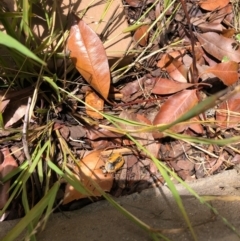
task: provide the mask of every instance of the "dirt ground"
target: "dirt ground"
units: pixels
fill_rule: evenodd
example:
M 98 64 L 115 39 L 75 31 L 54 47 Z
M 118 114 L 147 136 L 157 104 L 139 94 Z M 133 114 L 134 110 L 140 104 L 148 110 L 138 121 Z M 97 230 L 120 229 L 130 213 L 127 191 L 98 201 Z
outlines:
M 100 241 L 115 240 L 135 240 L 139 241 L 151 240 L 148 234 L 144 232 L 112 207 L 105 201 L 101 201 L 87 206 L 79 210 L 72 212 L 68 212 L 53 214 L 46 228 L 38 237 L 40 241 L 49 241 L 56 240 L 60 241 L 83 240 L 96 240 Z M 161 229 L 166 232 L 171 232 L 165 234 L 170 240 L 179 241 L 189 241 L 193 239 L 188 231 L 183 231 L 185 224 L 177 208 L 170 192 L 166 186 L 160 189 L 150 189 L 124 197 L 116 199 L 121 205 L 153 228 Z M 226 199 L 230 200 L 229 196 L 233 196 L 232 201 L 210 201 L 213 207 L 236 228 L 236 231 L 240 233 L 240 221 L 239 217 L 240 203 L 237 199 L 240 193 L 240 175 L 236 169 L 229 171 L 224 171 L 223 173 L 189 183 L 190 186 L 201 195 L 220 195 Z M 194 198 L 178 183 L 176 186 L 182 197 L 186 209 L 193 225 L 199 241 L 236 241 L 240 239 L 237 235 L 224 224 L 220 216 L 215 216 L 206 206 L 201 204 Z M 17 220 L 4 222 L 0 225 L 0 238 L 16 224 Z

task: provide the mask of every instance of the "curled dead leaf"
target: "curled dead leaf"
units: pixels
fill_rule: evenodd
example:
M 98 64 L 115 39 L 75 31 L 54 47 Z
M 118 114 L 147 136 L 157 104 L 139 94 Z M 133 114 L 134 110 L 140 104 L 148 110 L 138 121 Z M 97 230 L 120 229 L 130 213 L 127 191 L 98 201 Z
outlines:
M 224 37 L 221 35 L 214 32 L 209 32 L 201 34 L 196 34 L 197 37 L 200 43 L 206 52 L 221 61 L 226 55 L 231 61 L 234 61 L 238 63 L 240 62 L 240 48 L 238 48 L 238 44 L 235 40 L 228 38 Z
M 147 31 L 149 27 L 149 25 L 142 25 L 144 26 L 139 27 L 135 32 L 133 37 L 134 41 L 139 43 L 139 45 L 141 45 L 143 47 L 147 45 L 148 37 L 149 33 Z
M 75 20 L 71 28 L 68 40 L 67 41 L 67 48 L 70 52 L 70 56 L 74 64 L 77 69 L 88 83 L 107 101 L 110 85 L 110 72 L 109 68 L 108 61 L 105 50 L 101 41 L 95 32 L 82 20 L 75 17 Z
M 236 62 L 232 61 L 227 61 L 229 62 L 225 62 L 217 64 L 215 66 L 207 68 L 204 73 L 211 73 L 218 77 L 225 85 L 229 86 L 235 83 L 238 79 L 238 65 Z
M 179 82 L 164 78 L 157 78 L 156 77 L 155 82 L 153 89 L 151 91 L 152 93 L 157 94 L 165 95 L 168 94 L 172 94 L 188 88 L 194 86 L 194 84 L 187 83 L 183 83 Z
M 110 191 L 112 187 L 113 183 L 113 175 L 109 173 L 104 173 L 102 167 L 106 166 L 104 160 L 101 156 L 101 152 L 104 150 L 96 150 L 98 151 L 93 151 L 84 157 L 79 163 L 80 169 L 77 167 L 74 169 L 77 174 L 76 176 L 79 180 L 92 195 L 96 197 L 101 195 L 92 182 L 96 182 L 100 188 L 104 191 Z M 77 191 L 69 184 L 67 184 L 65 189 L 65 193 L 63 201 L 63 204 L 66 204 L 74 200 L 76 200 L 88 197 L 90 196 L 83 194 Z
M 86 111 L 87 115 L 93 118 L 99 119 L 103 119 L 103 116 L 97 112 L 91 109 L 88 105 L 92 106 L 94 108 L 99 111 L 103 111 L 104 103 L 103 99 L 100 98 L 95 92 L 91 91 L 87 91 L 85 101 L 87 105 L 86 106 Z
M 218 10 L 226 6 L 229 2 L 229 0 L 200 0 L 202 1 L 198 1 L 200 2 L 198 3 L 201 8 L 205 10 L 211 11 L 216 10 Z
M 198 103 L 198 98 L 196 94 L 196 90 L 183 90 L 183 91 L 173 95 L 170 97 L 168 99 L 161 107 L 160 111 L 158 113 L 155 117 L 153 123 L 155 125 L 164 124 L 168 124 L 174 121 L 188 111 Z M 183 131 L 191 125 L 191 123 L 181 123 L 172 127 L 171 130 L 178 133 Z M 157 133 L 153 133 L 154 138 L 161 138 L 163 134 L 155 132 Z

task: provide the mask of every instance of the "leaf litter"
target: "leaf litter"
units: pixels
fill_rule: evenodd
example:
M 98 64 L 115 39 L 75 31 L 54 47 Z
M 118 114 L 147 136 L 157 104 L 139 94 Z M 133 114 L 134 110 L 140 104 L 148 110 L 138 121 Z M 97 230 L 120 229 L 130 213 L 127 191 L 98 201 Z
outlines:
M 43 163 L 50 156 L 60 168 L 67 167 L 71 169 L 75 178 L 88 190 L 88 194 L 77 191 L 70 183 L 62 185 L 62 193 L 59 198 L 67 209 L 72 209 L 71 205 L 81 199 L 97 200 L 101 198 L 99 187 L 116 197 L 140 191 L 151 186 L 160 186 L 164 184 L 163 178 L 149 157 L 141 151 L 125 134 L 129 133 L 147 150 L 173 170 L 184 180 L 193 180 L 217 173 L 233 167 L 239 163 L 238 153 L 239 143 L 221 147 L 211 144 L 195 144 L 180 138 L 173 139 L 174 134 L 187 135 L 191 138 L 203 137 L 221 139 L 230 138 L 238 135 L 239 119 L 239 93 L 235 93 L 229 98 L 203 112 L 191 117 L 189 121 L 175 125 L 166 132 L 159 132 L 161 127 L 176 120 L 208 97 L 228 87 L 232 89 L 239 85 L 240 45 L 236 38 L 236 31 L 232 31 L 234 26 L 233 5 L 230 1 L 189 1 L 186 6 L 188 17 L 183 10 L 183 6 L 176 3 L 165 13 L 164 20 L 157 21 L 154 28 L 149 27 L 162 13 L 164 9 L 160 2 L 154 6 L 154 1 L 144 1 L 132 0 L 126 2 L 125 13 L 130 25 L 137 22 L 140 15 L 144 15 L 142 21 L 149 24 L 137 25 L 132 29 L 132 37 L 135 42 L 135 52 L 144 53 L 140 59 L 136 53 L 127 73 L 116 82 L 112 81 L 121 66 L 113 68 L 109 64 L 103 45 L 106 39 L 102 39 L 81 19 L 74 15 L 65 49 L 70 52 L 70 59 L 79 73 L 64 88 L 72 93 L 61 102 L 58 102 L 54 91 L 48 95 L 49 91 L 44 85 L 29 120 L 28 137 L 31 148 L 36 146 L 37 141 L 45 139 L 47 135 L 44 130 L 50 122 L 49 128 L 54 134 L 52 150 L 42 157 Z M 1 152 L 7 151 L 3 146 L 16 147 L 22 137 L 16 134 L 23 128 L 23 118 L 27 110 L 27 98 L 22 98 L 29 95 L 29 88 L 24 88 L 20 91 L 12 90 L 8 92 L 2 87 L 1 94 L 1 113 L 5 130 L 1 130 L 0 135 L 7 140 L 2 142 Z M 9 161 L 5 158 L 0 167 L 1 180 L 11 170 L 7 166 L 11 165 L 13 170 L 23 161 L 24 151 L 19 155 L 13 155 L 7 148 Z M 7 201 L 10 182 L 9 180 L 2 185 L 0 203 L 2 208 Z M 118 128 L 109 121 L 109 115 L 114 115 Z M 13 127 L 18 128 L 16 132 L 11 131 Z M 157 29 L 162 29 L 156 34 Z M 19 95 L 17 101 L 15 95 Z M 107 151 L 109 155 L 103 155 Z

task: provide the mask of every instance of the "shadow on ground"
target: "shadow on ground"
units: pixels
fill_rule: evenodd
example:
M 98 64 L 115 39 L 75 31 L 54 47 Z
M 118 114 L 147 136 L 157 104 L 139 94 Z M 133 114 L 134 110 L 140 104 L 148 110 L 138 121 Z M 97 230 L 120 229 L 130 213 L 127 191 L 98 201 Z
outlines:
M 79 240 L 83 241 L 92 240 L 104 241 L 113 240 L 131 240 L 142 241 L 151 240 L 147 233 L 143 231 L 117 211 L 105 201 L 101 201 L 72 212 L 57 213 L 52 215 L 45 230 L 38 236 L 40 241 L 50 241 L 54 240 L 63 241 Z M 139 194 L 134 194 L 116 199 L 118 203 L 152 227 L 152 228 L 161 229 L 170 240 L 182 241 L 193 240 L 188 230 L 184 230 L 185 224 L 168 188 L 165 187 L 160 189 L 149 189 L 144 191 Z M 191 196 L 180 184 L 175 185 L 182 197 L 185 206 L 199 240 L 202 241 L 234 241 L 240 239 L 233 231 L 229 229 L 219 216 L 217 216 L 204 205 Z M 226 171 L 220 174 L 188 183 L 194 190 L 201 195 L 223 195 L 239 196 L 240 192 L 240 176 L 235 169 L 230 171 Z M 239 217 L 240 203 L 237 198 L 232 201 L 220 201 L 215 200 L 210 202 L 214 208 L 234 226 L 240 234 L 240 219 Z M 0 239 L 15 225 L 17 220 L 4 222 L 0 226 Z

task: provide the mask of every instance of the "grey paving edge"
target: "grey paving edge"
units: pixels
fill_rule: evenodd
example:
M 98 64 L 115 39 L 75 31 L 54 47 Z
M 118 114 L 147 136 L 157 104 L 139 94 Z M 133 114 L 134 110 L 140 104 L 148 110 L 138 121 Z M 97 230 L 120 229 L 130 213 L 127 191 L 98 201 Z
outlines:
M 106 201 L 101 201 L 72 212 L 58 213 L 52 215 L 45 230 L 37 236 L 39 241 L 50 241 L 54 240 L 61 241 L 73 241 L 78 240 L 85 241 L 105 241 L 116 240 L 125 241 L 129 240 L 134 241 L 140 241 L 151 240 L 150 236 L 117 211 Z M 186 226 L 171 194 L 168 187 L 150 189 L 128 196 L 115 199 L 118 203 L 152 227 L 157 229 L 161 229 L 172 232 L 174 229 L 183 228 Z M 191 196 L 187 190 L 178 183 L 176 187 L 182 197 L 184 204 L 198 238 L 201 241 L 235 241 L 240 240 L 238 236 L 224 224 L 219 216 L 214 216 L 212 212 L 204 205 Z M 229 195 L 240 196 L 240 176 L 235 169 L 230 171 L 225 171 L 220 174 L 188 183 L 190 187 L 194 189 L 199 195 Z M 236 229 L 240 233 L 240 201 L 215 201 L 211 202 L 212 206 L 218 210 L 220 214 L 228 220 Z M 182 232 L 164 234 L 171 240 L 182 241 L 193 240 L 188 230 Z M 0 240 L 18 221 L 18 220 L 3 222 L 0 225 Z

